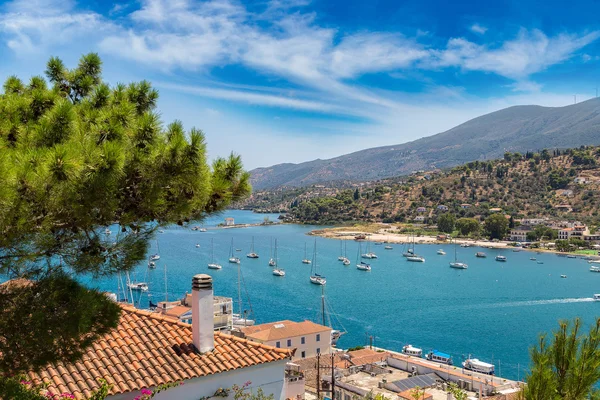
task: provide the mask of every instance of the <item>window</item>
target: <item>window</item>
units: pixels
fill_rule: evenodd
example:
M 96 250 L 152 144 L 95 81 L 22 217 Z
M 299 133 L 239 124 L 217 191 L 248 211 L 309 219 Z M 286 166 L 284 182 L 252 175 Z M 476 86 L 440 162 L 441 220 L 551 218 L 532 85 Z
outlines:
M 320 340 L 320 334 L 316 334 L 316 341 L 319 342 Z
M 292 341 L 291 339 L 287 339 L 287 347 L 291 347 L 292 345 Z
M 316 351 L 317 354 L 320 354 L 320 348 L 317 348 Z
M 301 354 L 301 358 L 303 358 L 304 359 L 306 355 L 305 351 L 302 351 Z
M 344 400 L 351 400 L 350 396 L 347 394 L 344 395 Z
M 276 342 L 276 348 L 280 348 L 281 347 L 281 343 L 279 342 L 280 341 Z
M 305 337 L 301 337 L 301 344 L 305 344 Z

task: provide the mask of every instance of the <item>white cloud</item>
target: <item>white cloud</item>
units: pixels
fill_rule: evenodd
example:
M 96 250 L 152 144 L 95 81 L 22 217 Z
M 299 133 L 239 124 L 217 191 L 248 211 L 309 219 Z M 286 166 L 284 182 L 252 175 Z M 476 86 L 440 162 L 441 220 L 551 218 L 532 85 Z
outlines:
M 485 34 L 488 29 L 488 28 L 477 23 L 475 23 L 469 28 L 472 32 L 483 35 L 484 34 Z
M 456 38 L 449 40 L 446 50 L 434 51 L 435 56 L 431 65 L 439 67 L 455 66 L 464 70 L 490 72 L 515 80 L 520 80 L 570 58 L 578 51 L 600 37 L 600 31 L 594 31 L 585 35 L 567 34 L 560 34 L 553 37 L 549 37 L 539 30 L 531 30 L 522 29 L 514 40 L 506 41 L 499 47 L 493 48 L 483 45 L 479 45 L 462 38 Z
M 542 89 L 543 85 L 540 84 L 535 82 L 529 81 L 518 81 L 508 86 L 515 92 L 540 92 Z

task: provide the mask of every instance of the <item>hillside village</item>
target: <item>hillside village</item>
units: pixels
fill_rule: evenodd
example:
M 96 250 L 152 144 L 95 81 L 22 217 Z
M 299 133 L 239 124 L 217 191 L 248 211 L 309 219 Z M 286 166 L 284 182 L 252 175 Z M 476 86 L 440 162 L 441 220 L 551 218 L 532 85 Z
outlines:
M 284 212 L 286 221 L 313 224 L 337 224 L 359 222 L 409 223 L 423 225 L 435 225 L 442 214 L 451 214 L 456 218 L 472 218 L 481 222 L 491 215 L 496 213 L 504 215 L 511 220 L 510 228 L 514 228 L 514 221 L 520 220 L 533 221 L 544 220 L 557 231 L 563 228 L 575 229 L 579 226 L 590 226 L 585 229 L 586 235 L 593 235 L 599 223 L 598 208 L 600 189 L 600 147 L 583 147 L 578 149 L 558 150 L 545 150 L 535 153 L 506 153 L 503 159 L 490 161 L 475 161 L 447 170 L 415 171 L 408 176 L 368 182 L 325 184 L 315 185 L 305 188 L 281 188 L 276 190 L 255 192 L 242 206 L 260 212 Z

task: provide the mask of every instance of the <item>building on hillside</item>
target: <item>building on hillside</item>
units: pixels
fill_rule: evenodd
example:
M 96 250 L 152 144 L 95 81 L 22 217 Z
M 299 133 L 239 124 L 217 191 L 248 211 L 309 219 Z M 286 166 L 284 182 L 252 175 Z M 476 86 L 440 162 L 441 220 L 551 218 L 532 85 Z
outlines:
M 517 220 L 521 225 L 522 226 L 534 227 L 538 225 L 546 225 L 550 222 L 548 218 L 522 218 L 524 219 Z
M 532 229 L 528 226 L 523 226 L 525 225 L 511 229 L 510 232 L 510 240 L 516 242 L 523 242 L 527 241 L 527 233 L 532 232 Z
M 597 243 L 600 242 L 600 233 L 590 234 L 592 233 L 587 233 L 583 235 L 583 240 L 586 241 Z
M 416 222 L 424 222 L 425 220 L 425 216 L 416 216 L 413 221 Z
M 288 320 L 284 320 L 275 322 L 240 328 L 245 337 L 250 340 L 272 346 L 276 348 L 295 349 L 295 354 L 292 360 L 302 359 L 315 356 L 318 354 L 328 354 L 331 352 L 332 328 L 317 324 L 311 321 L 296 322 Z
M 449 210 L 448 206 L 444 205 L 438 205 L 437 208 L 438 211 L 440 211 L 444 212 Z
M 459 206 L 463 209 L 467 209 L 471 207 L 471 204 L 465 203 L 464 203 Z
M 567 204 L 561 204 L 559 205 L 555 205 L 557 206 L 553 207 L 559 211 L 567 212 L 571 212 L 573 207 Z
M 502 209 L 500 208 L 491 208 L 490 207 L 489 212 L 493 213 L 497 213 L 502 212 Z
M 228 388 L 235 383 L 251 382 L 249 390 L 261 388 L 267 396 L 272 394 L 276 400 L 283 400 L 288 398 L 285 392 L 287 381 L 286 366 L 293 355 L 293 350 L 281 349 L 214 331 L 213 320 L 214 302 L 213 298 L 212 279 L 209 275 L 200 274 L 193 277 L 192 285 L 192 326 L 153 312 L 137 309 L 128 305 L 122 305 L 122 312 L 117 328 L 107 334 L 92 345 L 78 362 L 71 364 L 57 363 L 49 365 L 38 372 L 28 372 L 28 380 L 37 385 L 44 383 L 52 393 L 72 393 L 77 400 L 86 398 L 99 387 L 98 379 L 105 379 L 112 385 L 107 400 L 130 400 L 146 388 L 151 389 L 162 384 L 183 382 L 183 385 L 171 388 L 154 396 L 158 400 L 176 399 L 181 400 L 194 400 L 213 397 L 219 389 Z
M 574 191 L 570 189 L 561 189 L 556 191 L 556 195 L 558 196 L 569 197 L 573 197 L 574 193 Z
M 227 226 L 231 226 L 235 225 L 235 223 L 234 218 L 230 217 L 226 217 L 228 218 L 225 218 L 225 225 Z
M 568 240 L 572 238 L 577 238 L 583 240 L 584 235 L 589 235 L 589 231 L 586 225 L 574 225 L 573 226 L 560 229 L 558 232 L 558 239 L 563 240 Z
M 426 207 L 418 207 L 416 211 L 419 213 L 425 213 L 427 211 Z
M 175 319 L 188 324 L 192 323 L 192 294 L 186 293 L 182 300 L 168 302 L 166 301 L 158 302 L 154 311 L 163 314 L 168 317 Z M 230 330 L 233 326 L 233 305 L 232 298 L 219 296 L 213 296 L 214 300 L 214 324 L 215 330 Z
M 574 179 L 574 183 L 577 184 L 586 184 L 587 182 L 586 178 L 584 177 L 577 177 Z

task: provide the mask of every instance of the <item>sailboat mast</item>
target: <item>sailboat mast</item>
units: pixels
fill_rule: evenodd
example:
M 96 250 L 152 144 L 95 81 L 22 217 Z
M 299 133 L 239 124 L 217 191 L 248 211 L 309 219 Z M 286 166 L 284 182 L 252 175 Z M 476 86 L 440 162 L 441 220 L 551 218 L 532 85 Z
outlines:
M 321 303 L 322 321 L 322 325 L 325 326 L 326 326 L 325 307 L 324 287 L 324 285 L 323 284 L 322 288 Z
M 238 263 L 238 304 L 240 317 L 242 317 L 243 312 L 242 307 L 241 287 L 241 264 Z

